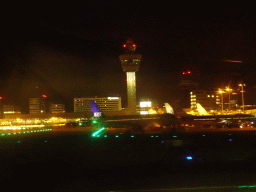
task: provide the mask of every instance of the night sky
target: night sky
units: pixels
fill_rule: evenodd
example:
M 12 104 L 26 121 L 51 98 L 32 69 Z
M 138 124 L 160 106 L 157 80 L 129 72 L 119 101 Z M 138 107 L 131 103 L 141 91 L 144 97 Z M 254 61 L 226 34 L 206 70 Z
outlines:
M 192 79 L 199 84 L 201 88 L 215 89 L 229 85 L 235 89 L 239 88 L 236 83 L 243 82 L 247 84 L 247 96 L 246 101 L 251 103 L 256 102 L 252 97 L 255 91 L 250 91 L 256 88 L 256 59 L 255 14 L 253 9 L 209 7 L 202 9 L 195 5 L 178 5 L 172 6 L 152 4 L 146 5 L 138 1 L 130 1 L 126 4 L 117 2 L 109 3 L 89 3 L 80 10 L 70 9 L 47 10 L 40 12 L 17 14 L 10 14 L 2 21 L 1 62 L 0 79 L 1 77 L 0 92 L 4 103 L 14 103 L 22 106 L 22 112 L 28 112 L 28 98 L 37 96 L 39 94 L 47 94 L 49 101 L 65 102 L 68 113 L 73 110 L 73 97 L 90 97 L 121 96 L 124 108 L 126 104 L 126 76 L 122 69 L 118 56 L 123 53 L 122 46 L 126 39 L 132 37 L 138 46 L 137 51 L 143 55 L 141 65 L 137 75 L 137 99 L 151 99 L 156 101 L 161 105 L 165 102 L 171 102 L 178 99 L 177 91 L 178 85 L 182 79 L 182 71 L 188 69 L 192 70 L 193 75 Z M 243 62 L 232 63 L 224 60 L 234 60 Z

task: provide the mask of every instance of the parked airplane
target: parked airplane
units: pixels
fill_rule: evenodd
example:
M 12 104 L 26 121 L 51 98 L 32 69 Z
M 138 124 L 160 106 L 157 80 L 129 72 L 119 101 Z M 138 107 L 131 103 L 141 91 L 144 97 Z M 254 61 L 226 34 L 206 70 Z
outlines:
M 94 101 L 90 101 L 92 112 L 94 119 L 105 127 L 124 128 L 134 128 L 140 130 L 147 127 L 148 128 L 159 128 L 164 127 L 168 128 L 175 127 L 179 127 L 180 122 L 178 118 L 176 118 L 172 111 L 172 113 L 159 114 L 149 115 L 124 115 L 107 117 L 104 114 Z M 169 106 L 168 106 L 168 112 L 169 110 Z

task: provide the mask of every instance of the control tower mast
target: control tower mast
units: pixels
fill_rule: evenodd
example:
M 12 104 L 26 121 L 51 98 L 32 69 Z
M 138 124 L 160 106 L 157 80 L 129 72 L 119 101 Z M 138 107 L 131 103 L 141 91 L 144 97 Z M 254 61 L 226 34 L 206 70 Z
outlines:
M 123 48 L 125 49 L 126 53 L 119 56 L 121 63 L 123 71 L 127 72 L 126 73 L 127 79 L 127 85 L 128 103 L 128 110 L 131 114 L 135 114 L 136 112 L 136 73 L 138 70 L 142 55 L 138 54 L 135 53 L 137 45 L 132 41 L 134 40 L 128 39 L 126 42 L 126 44 L 123 44 Z

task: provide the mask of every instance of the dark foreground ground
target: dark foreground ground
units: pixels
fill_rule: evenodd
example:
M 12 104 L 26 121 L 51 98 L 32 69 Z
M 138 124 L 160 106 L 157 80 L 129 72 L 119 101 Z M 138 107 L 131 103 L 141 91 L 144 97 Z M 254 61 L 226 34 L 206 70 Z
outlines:
M 210 131 L 204 130 L 193 132 L 171 132 L 167 135 L 162 135 L 157 133 L 132 136 L 124 132 L 115 130 L 105 133 L 98 138 L 92 138 L 90 129 L 63 129 L 46 129 L 40 132 L 33 130 L 24 133 L 14 132 L 10 134 L 2 132 L 0 138 L 0 159 L 1 187 L 13 191 L 14 189 L 30 191 L 131 191 L 139 190 L 158 191 L 170 190 L 179 191 L 256 191 L 256 134 L 253 129 L 243 130 L 230 129 L 217 131 Z

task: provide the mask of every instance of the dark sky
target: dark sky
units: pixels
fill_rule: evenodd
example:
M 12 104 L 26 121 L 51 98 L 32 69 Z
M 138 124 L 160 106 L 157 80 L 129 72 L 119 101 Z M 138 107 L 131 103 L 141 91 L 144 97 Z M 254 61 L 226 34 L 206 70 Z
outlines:
M 78 10 L 70 8 L 64 9 L 27 12 L 13 14 L 9 13 L 7 19 L 3 19 L 1 49 L 0 93 L 5 98 L 4 102 L 14 102 L 22 106 L 22 111 L 26 113 L 28 98 L 41 94 L 47 94 L 49 101 L 58 101 L 66 103 L 68 112 L 73 109 L 73 97 L 110 96 L 121 96 L 125 107 L 126 101 L 126 77 L 121 67 L 118 56 L 122 53 L 122 45 L 128 37 L 132 37 L 139 46 L 137 51 L 143 55 L 140 68 L 137 74 L 137 99 L 146 98 L 154 99 L 160 103 L 177 99 L 177 85 L 182 79 L 181 70 L 192 69 L 193 77 L 203 88 L 215 89 L 230 84 L 235 88 L 238 82 L 242 81 L 248 85 L 247 93 L 256 83 L 256 77 L 254 73 L 256 69 L 255 16 L 254 9 L 209 7 L 202 9 L 195 5 L 176 5 L 171 7 L 163 4 L 145 4 L 140 1 L 129 1 L 125 4 L 117 1 L 108 3 L 90 3 Z M 239 60 L 243 63 L 223 62 L 225 60 Z M 251 91 L 247 95 L 252 95 Z

